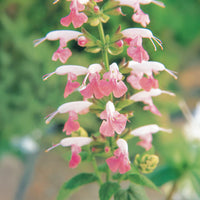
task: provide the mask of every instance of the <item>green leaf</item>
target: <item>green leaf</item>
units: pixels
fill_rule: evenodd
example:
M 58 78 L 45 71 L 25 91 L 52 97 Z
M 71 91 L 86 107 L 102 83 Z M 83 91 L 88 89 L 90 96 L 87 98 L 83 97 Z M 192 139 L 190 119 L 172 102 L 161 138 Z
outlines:
M 161 186 L 166 183 L 168 182 L 178 180 L 181 175 L 179 171 L 177 169 L 170 166 L 164 165 L 166 166 L 161 166 L 155 169 L 152 173 L 147 175 L 148 178 L 155 183 L 156 186 Z
M 143 188 L 140 186 L 133 184 L 131 184 L 129 188 L 126 190 L 124 190 L 120 189 L 116 194 L 115 192 L 114 200 L 148 200 L 148 197 L 147 197 L 145 192 Z
M 120 187 L 119 184 L 111 182 L 107 182 L 105 183 L 104 183 L 101 187 L 99 191 L 99 194 L 100 200 L 108 200 L 113 196 L 111 195 L 115 194 Z
M 129 180 L 134 183 L 137 184 L 151 188 L 157 190 L 159 190 L 155 184 L 149 179 L 145 176 L 141 174 L 137 173 L 133 174 L 129 174 Z
M 94 182 L 98 180 L 97 176 L 93 175 L 95 174 L 87 173 L 82 173 L 80 174 L 79 174 L 75 176 L 65 183 L 63 185 L 60 190 L 58 195 L 57 200 L 64 200 L 68 197 L 70 196 L 73 191 L 74 190 L 83 185 L 88 184 Z
M 101 172 L 107 172 L 108 168 L 108 167 L 107 163 L 104 163 L 98 166 L 98 170 Z
M 128 178 L 129 177 L 125 174 L 116 173 L 112 176 L 113 180 L 127 180 Z
M 119 111 L 126 107 L 127 107 L 132 104 L 133 104 L 133 101 L 128 99 L 124 99 L 126 100 L 122 100 L 118 102 L 115 106 L 116 110 Z

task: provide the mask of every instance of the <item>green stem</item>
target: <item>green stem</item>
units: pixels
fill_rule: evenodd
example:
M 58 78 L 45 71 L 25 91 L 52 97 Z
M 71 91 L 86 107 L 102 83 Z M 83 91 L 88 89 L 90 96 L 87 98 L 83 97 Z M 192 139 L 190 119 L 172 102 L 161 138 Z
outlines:
M 101 179 L 101 178 L 98 168 L 95 157 L 93 155 L 92 158 L 92 162 L 95 173 L 98 178 L 98 181 L 99 185 L 102 185 L 103 183 Z
M 104 30 L 103 27 L 102 22 L 99 22 L 98 28 L 101 41 L 102 41 L 103 46 L 102 51 L 103 59 L 106 71 L 109 71 L 109 61 L 108 57 L 107 46 L 105 38 Z
M 177 184 L 178 186 L 177 182 L 174 182 L 174 183 L 170 191 L 170 192 L 167 197 L 166 200 L 172 200 L 173 195 L 175 192 L 177 188 Z

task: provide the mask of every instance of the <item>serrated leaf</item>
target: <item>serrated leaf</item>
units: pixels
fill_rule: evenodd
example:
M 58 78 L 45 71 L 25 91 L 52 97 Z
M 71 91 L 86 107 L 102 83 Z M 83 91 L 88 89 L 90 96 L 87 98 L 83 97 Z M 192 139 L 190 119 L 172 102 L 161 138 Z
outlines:
M 145 176 L 141 174 L 137 173 L 133 174 L 129 174 L 128 179 L 132 182 L 136 184 L 137 184 L 151 188 L 157 190 L 159 190 L 155 184 L 149 179 Z
M 127 107 L 134 103 L 132 100 L 126 99 L 124 100 L 122 100 L 118 102 L 115 106 L 116 110 L 119 111 L 126 107 Z
M 88 184 L 94 182 L 98 180 L 97 176 L 93 175 L 95 174 L 87 173 L 82 173 L 80 174 L 79 174 L 75 176 L 65 183 L 63 185 L 60 190 L 58 195 L 57 200 L 64 200 L 68 197 L 70 196 L 73 191 L 74 190 L 83 185 Z
M 181 175 L 179 171 L 177 169 L 170 166 L 164 165 L 166 166 L 161 166 L 156 168 L 152 173 L 147 175 L 148 178 L 157 186 L 161 186 L 166 183 L 168 182 L 178 180 Z
M 108 182 L 107 182 L 102 185 L 101 186 L 99 192 L 99 196 L 100 200 L 109 200 L 112 196 L 113 195 L 117 192 L 120 187 L 118 183 Z
M 143 188 L 140 186 L 133 184 L 131 184 L 129 188 L 127 190 L 123 190 L 121 189 L 116 192 L 118 193 L 115 193 L 114 200 L 149 200 Z

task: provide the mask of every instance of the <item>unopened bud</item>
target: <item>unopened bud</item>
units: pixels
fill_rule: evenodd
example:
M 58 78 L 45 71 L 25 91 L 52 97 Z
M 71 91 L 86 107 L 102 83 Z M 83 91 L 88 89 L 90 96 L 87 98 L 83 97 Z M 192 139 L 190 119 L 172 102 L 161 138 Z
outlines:
M 82 47 L 86 47 L 84 46 L 88 43 L 88 39 L 84 36 L 80 36 L 78 39 L 78 45 Z
M 110 147 L 106 146 L 105 149 L 104 149 L 107 154 L 110 150 Z
M 146 154 L 142 156 L 141 157 L 138 153 L 135 158 L 134 164 L 140 169 L 142 173 L 150 173 L 154 171 L 154 170 L 157 166 L 159 162 L 159 157 L 155 155 L 152 155 Z
M 97 13 L 98 13 L 100 9 L 99 8 L 98 6 L 94 6 L 94 12 Z
M 124 43 L 123 40 L 119 40 L 114 44 L 118 44 L 116 45 L 121 48 L 122 47 Z

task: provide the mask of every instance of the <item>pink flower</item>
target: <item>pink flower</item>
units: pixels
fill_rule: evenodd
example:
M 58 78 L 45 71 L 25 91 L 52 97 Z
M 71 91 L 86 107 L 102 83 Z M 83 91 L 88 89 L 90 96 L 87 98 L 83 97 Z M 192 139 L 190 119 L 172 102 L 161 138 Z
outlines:
M 117 98 L 121 97 L 127 92 L 127 88 L 123 81 L 122 80 L 123 76 L 119 71 L 119 69 L 116 63 L 114 63 L 110 65 L 110 71 L 105 73 L 103 76 L 104 80 L 103 79 L 100 83 L 100 87 L 103 88 L 102 91 L 105 95 L 106 96 L 108 96 L 112 91 L 113 93 L 113 95 Z M 108 83 L 106 80 L 106 79 L 110 81 Z
M 142 77 L 144 74 L 147 75 L 149 77 L 153 75 L 153 73 L 157 74 L 161 71 L 165 71 L 169 73 L 171 75 L 176 79 L 177 79 L 177 77 L 174 72 L 168 69 L 161 63 L 154 61 L 142 61 L 141 63 L 133 61 L 129 61 L 128 66 L 128 67 L 132 69 L 132 72 L 136 73 L 138 75 L 140 74 Z
M 53 41 L 58 40 L 60 41 L 60 45 L 59 47 L 53 55 L 52 58 L 53 61 L 56 61 L 58 59 L 63 63 L 65 63 L 72 54 L 69 48 L 63 48 L 66 47 L 68 41 L 78 38 L 78 36 L 82 34 L 81 32 L 68 30 L 55 30 L 57 31 L 52 31 L 47 34 L 44 38 L 38 39 L 34 41 L 34 45 L 35 47 L 37 46 L 44 41 L 47 40 Z
M 131 130 L 131 135 L 138 136 L 142 140 L 136 144 L 140 146 L 142 146 L 147 152 L 150 148 L 151 150 L 152 144 L 152 134 L 153 134 L 159 131 L 163 131 L 166 132 L 171 133 L 171 129 L 166 129 L 162 128 L 155 124 L 151 124 L 149 125 L 143 126 L 133 130 L 132 132 Z
M 158 89 L 152 89 L 149 91 L 142 91 L 135 94 L 130 97 L 130 99 L 136 102 L 140 102 L 140 101 L 148 105 L 143 108 L 145 110 L 149 110 L 153 113 L 157 115 L 161 116 L 161 114 L 154 104 L 153 103 L 152 97 L 157 96 L 164 93 L 165 94 L 167 94 L 173 96 L 176 94 L 170 92 Z
M 89 66 L 88 70 L 88 74 L 86 76 L 80 89 L 80 93 L 85 97 L 83 98 L 91 98 L 94 94 L 95 98 L 100 99 L 106 95 L 102 92 L 102 90 L 100 84 L 100 77 L 99 73 L 102 69 L 102 66 L 98 64 L 93 64 Z M 89 77 L 89 82 L 86 86 L 86 82 L 88 77 Z
M 81 161 L 81 158 L 79 154 L 81 152 L 81 148 L 82 146 L 90 144 L 93 140 L 91 138 L 85 137 L 67 137 L 69 138 L 62 139 L 59 144 L 54 145 L 45 151 L 47 152 L 58 146 L 68 147 L 71 146 L 71 148 L 72 154 L 71 159 L 69 163 L 69 167 L 72 168 L 76 168 Z
M 142 38 L 139 36 L 137 36 L 137 37 L 131 40 L 130 45 L 127 50 L 128 57 L 129 55 L 133 60 L 138 62 L 140 63 L 145 60 L 145 61 L 149 60 L 149 56 L 147 52 L 148 51 L 145 51 L 142 45 Z
M 148 4 L 153 3 L 159 6 L 164 7 L 165 7 L 163 3 L 159 1 L 153 0 L 116 0 L 120 2 L 120 5 L 125 6 L 126 6 L 130 7 L 134 9 L 135 14 L 133 14 L 132 18 L 136 23 L 140 23 L 142 26 L 146 27 L 150 22 L 150 20 L 148 14 L 143 13 L 143 12 L 140 7 L 140 4 Z
M 74 28 L 76 28 L 80 27 L 85 23 L 86 23 L 88 19 L 87 15 L 86 15 L 82 12 L 80 13 L 79 11 L 83 11 L 85 7 L 84 6 L 83 4 L 78 1 L 80 0 L 72 0 L 70 7 L 71 12 L 70 13 L 69 15 L 61 19 L 60 23 L 64 26 L 68 27 L 71 23 L 73 24 Z M 88 2 L 87 0 L 86 2 Z
M 144 54 L 146 54 L 145 51 L 142 46 L 142 38 L 149 38 L 153 45 L 155 50 L 157 50 L 157 49 L 153 41 L 154 40 L 163 50 L 162 43 L 159 39 L 155 37 L 149 29 L 141 28 L 129 28 L 122 31 L 123 36 L 129 39 L 129 44 L 131 47 L 135 47 L 135 48 L 139 47 L 139 49 L 134 51 L 138 52 L 140 49 L 141 54 L 146 58 L 143 60 L 147 60 L 147 55 Z M 135 42 L 132 42 L 133 41 Z
M 80 36 L 78 39 L 78 45 L 82 47 L 86 47 L 84 46 L 90 41 L 84 36 Z
M 139 23 L 144 27 L 146 27 L 150 22 L 149 15 L 144 13 L 140 8 L 139 10 L 136 10 L 138 11 L 134 14 L 133 15 L 132 17 L 133 21 L 137 22 L 135 23 Z
M 47 74 L 43 76 L 43 80 L 45 80 L 47 79 L 54 74 L 60 75 L 64 75 L 68 74 L 68 81 L 65 88 L 64 97 L 65 98 L 70 94 L 77 88 L 81 85 L 77 82 L 72 82 L 72 81 L 77 79 L 77 76 L 87 74 L 88 72 L 88 68 L 82 66 L 74 65 L 64 65 L 59 67 L 53 72 L 48 74 Z
M 65 48 L 59 47 L 53 55 L 52 58 L 53 61 L 57 61 L 59 59 L 62 63 L 66 63 L 66 62 L 68 59 L 72 54 L 71 50 L 69 48 Z
M 116 172 L 118 169 L 120 174 L 124 174 L 125 173 L 131 169 L 129 157 L 128 148 L 127 142 L 123 139 L 118 139 L 117 141 L 118 149 L 114 151 L 114 156 L 110 157 L 111 158 L 106 159 L 106 161 L 109 167 L 112 172 Z
M 106 105 L 106 110 L 105 110 L 100 114 L 100 118 L 103 119 L 104 119 L 100 127 L 100 130 L 99 130 L 102 135 L 106 137 L 110 137 L 114 136 L 115 131 L 116 132 L 119 134 L 121 134 L 124 130 L 126 126 L 127 118 L 125 115 L 121 114 L 117 111 L 115 111 L 115 109 L 114 105 L 110 100 Z
M 69 102 L 61 105 L 61 107 L 60 105 L 56 111 L 48 115 L 46 120 L 45 123 L 48 124 L 49 124 L 52 119 L 59 113 L 61 114 L 71 112 L 69 111 L 74 111 L 75 113 L 79 113 L 90 107 L 93 104 L 87 101 L 73 101 L 75 102 Z
M 69 111 L 69 117 L 67 121 L 64 126 L 63 131 L 63 132 L 66 131 L 66 135 L 70 135 L 73 131 L 77 131 L 78 130 L 80 126 L 78 122 L 74 120 L 78 120 L 78 116 L 76 112 L 72 111 Z

